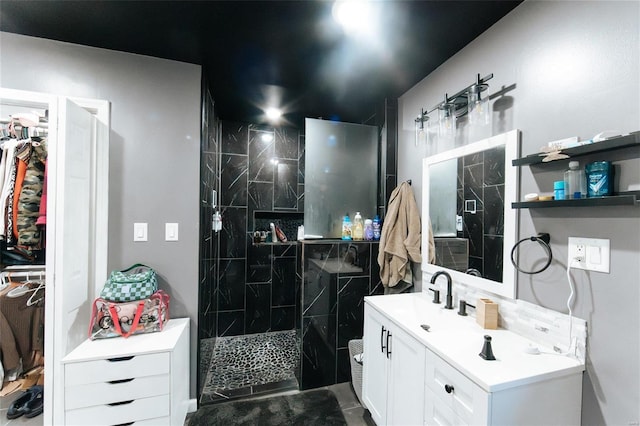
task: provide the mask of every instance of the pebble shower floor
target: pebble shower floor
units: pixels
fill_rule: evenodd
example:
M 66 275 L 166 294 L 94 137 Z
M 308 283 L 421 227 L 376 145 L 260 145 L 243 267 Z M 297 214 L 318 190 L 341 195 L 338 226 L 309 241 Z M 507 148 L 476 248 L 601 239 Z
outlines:
M 206 374 L 199 403 L 208 403 L 219 402 L 251 395 L 273 391 L 278 391 L 298 388 L 298 382 L 296 378 L 296 370 L 299 364 L 299 341 L 296 330 L 254 334 L 250 335 L 221 337 L 215 339 L 206 339 L 201 342 L 201 358 L 204 364 L 201 368 L 201 374 Z

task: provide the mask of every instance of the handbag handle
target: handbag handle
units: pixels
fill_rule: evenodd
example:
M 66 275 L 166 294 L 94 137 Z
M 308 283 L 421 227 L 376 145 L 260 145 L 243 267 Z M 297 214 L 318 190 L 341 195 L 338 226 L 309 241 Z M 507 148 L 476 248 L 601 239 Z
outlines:
M 144 308 L 144 299 L 138 303 L 138 305 L 131 327 L 127 333 L 123 333 L 121 328 L 119 319 L 114 305 L 109 305 L 109 311 L 112 317 L 114 326 L 118 334 L 125 338 L 129 337 L 136 329 L 139 324 L 140 319 Z
M 149 269 L 153 269 L 148 266 L 140 263 L 137 263 L 125 269 L 120 271 L 121 272 L 126 272 L 131 270 L 135 268 L 142 267 Z

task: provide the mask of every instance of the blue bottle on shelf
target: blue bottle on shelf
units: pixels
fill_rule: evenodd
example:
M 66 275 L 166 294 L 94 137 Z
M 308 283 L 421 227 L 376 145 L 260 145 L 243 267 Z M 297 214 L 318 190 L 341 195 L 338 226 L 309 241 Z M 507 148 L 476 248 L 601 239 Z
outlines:
M 378 240 L 380 240 L 381 232 L 381 226 L 380 219 L 378 215 L 376 215 L 373 220 L 372 226 L 373 228 L 373 239 L 377 241 Z
M 352 240 L 352 224 L 348 214 L 346 214 L 343 219 L 342 228 L 342 240 Z

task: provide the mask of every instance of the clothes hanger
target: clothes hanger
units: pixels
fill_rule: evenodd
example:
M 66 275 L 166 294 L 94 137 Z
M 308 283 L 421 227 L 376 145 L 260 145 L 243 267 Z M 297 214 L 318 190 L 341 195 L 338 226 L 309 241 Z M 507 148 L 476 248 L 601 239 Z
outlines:
M 27 306 L 30 307 L 36 304 L 42 300 L 44 299 L 44 295 L 37 299 L 38 300 L 33 300 L 34 297 L 40 290 L 45 288 L 45 284 L 44 281 L 41 281 L 36 289 L 32 289 L 33 292 L 29 298 L 26 303 Z

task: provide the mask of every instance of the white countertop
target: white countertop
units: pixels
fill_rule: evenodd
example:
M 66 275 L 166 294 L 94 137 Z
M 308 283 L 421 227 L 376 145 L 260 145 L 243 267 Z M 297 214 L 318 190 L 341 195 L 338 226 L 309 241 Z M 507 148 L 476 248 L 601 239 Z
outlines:
M 167 351 L 174 347 L 176 343 L 185 329 L 189 330 L 189 318 L 170 319 L 162 330 L 158 332 L 134 335 L 127 338 L 117 337 L 108 339 L 86 340 L 62 359 L 62 363 L 76 362 L 80 360 L 84 361 L 98 359 L 112 358 L 126 356 L 132 354 L 139 355 Z
M 457 309 L 449 310 L 444 309 L 444 304 L 434 304 L 429 296 L 421 292 L 406 294 L 365 297 L 365 302 L 388 317 L 392 321 L 489 393 L 543 380 L 579 373 L 585 370 L 585 365 L 579 360 L 553 352 L 553 348 L 542 346 L 509 330 L 488 330 L 481 327 L 472 316 L 463 317 L 457 314 Z M 478 355 L 483 347 L 485 335 L 490 335 L 495 361 L 486 361 Z M 531 346 L 536 347 L 541 351 L 537 355 L 526 353 L 525 349 Z M 429 333 L 419 326 L 424 323 L 430 326 Z

